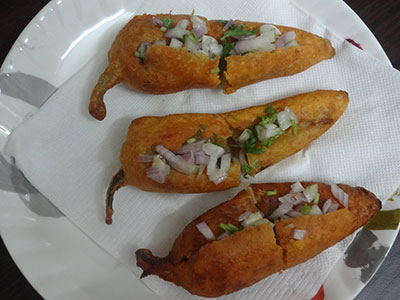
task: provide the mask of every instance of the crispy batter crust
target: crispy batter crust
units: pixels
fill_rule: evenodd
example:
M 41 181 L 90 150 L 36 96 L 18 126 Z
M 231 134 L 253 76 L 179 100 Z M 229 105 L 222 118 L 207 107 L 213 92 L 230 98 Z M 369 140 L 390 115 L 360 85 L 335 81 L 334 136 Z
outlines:
M 224 93 L 228 94 L 243 86 L 267 79 L 295 74 L 302 71 L 324 59 L 334 56 L 334 51 L 329 41 L 302 30 L 281 26 L 277 26 L 283 33 L 290 30 L 295 30 L 299 47 L 292 47 L 287 50 L 279 49 L 270 52 L 260 52 L 243 55 L 235 55 L 227 58 L 227 69 L 221 79 L 216 71 L 210 72 L 219 66 L 219 56 L 212 59 L 201 53 L 194 53 L 182 48 L 177 49 L 161 45 L 153 45 L 147 50 L 145 59 L 141 59 L 135 56 L 135 52 L 143 41 L 152 43 L 166 39 L 159 27 L 152 24 L 152 15 L 145 14 L 133 18 L 119 33 L 113 43 L 108 55 L 109 65 L 100 77 L 92 93 L 89 106 L 89 111 L 96 119 L 101 120 L 106 116 L 106 110 L 103 98 L 105 92 L 116 84 L 122 82 L 134 90 L 155 94 L 163 94 L 172 93 L 192 88 L 215 88 L 221 83 Z M 215 20 L 208 21 L 205 17 L 201 17 L 206 23 L 208 30 L 207 34 L 219 40 L 223 35 L 223 24 Z M 182 19 L 190 20 L 190 15 L 159 14 L 154 16 L 160 19 L 166 17 L 174 20 L 173 26 Z M 235 24 L 244 24 L 246 28 L 259 28 L 263 23 L 236 21 Z M 187 29 L 191 30 L 191 21 Z
M 275 234 L 270 224 L 264 224 L 254 227 L 249 227 L 239 232 L 218 241 L 207 241 L 195 227 L 200 222 L 205 221 L 216 236 L 223 231 L 217 227 L 220 222 L 238 224 L 237 218 L 247 210 L 254 211 L 258 208 L 264 213 L 267 206 L 266 202 L 273 201 L 289 192 L 291 183 L 273 183 L 252 185 L 256 200 L 255 204 L 247 191 L 242 191 L 234 198 L 208 211 L 187 225 L 176 240 L 172 249 L 168 256 L 164 258 L 154 257 L 149 249 L 140 249 L 136 251 L 137 265 L 143 269 L 142 277 L 153 274 L 184 288 L 192 294 L 208 297 L 217 297 L 237 291 L 254 283 L 272 274 L 310 259 L 341 240 L 367 222 L 381 207 L 380 201 L 370 192 L 360 187 L 352 187 L 345 185 L 339 185 L 349 196 L 349 208 L 340 207 L 337 211 L 321 216 L 305 216 L 275 221 Z M 329 198 L 333 197 L 330 191 L 330 185 L 318 183 L 321 196 L 320 207 Z M 304 240 L 300 241 L 292 239 L 293 229 L 303 229 L 307 231 Z M 264 191 L 277 189 L 277 196 L 265 196 Z M 313 182 L 302 182 L 304 187 L 315 183 Z

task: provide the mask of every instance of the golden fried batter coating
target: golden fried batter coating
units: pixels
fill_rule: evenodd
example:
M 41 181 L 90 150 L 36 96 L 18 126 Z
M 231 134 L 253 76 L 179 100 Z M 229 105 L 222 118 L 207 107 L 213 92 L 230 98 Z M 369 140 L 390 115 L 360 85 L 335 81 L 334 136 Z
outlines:
M 176 240 L 172 249 L 168 256 L 164 258 L 154 257 L 149 249 L 140 249 L 136 251 L 137 265 L 143 269 L 142 277 L 150 275 L 156 275 L 186 289 L 190 293 L 206 297 L 216 297 L 231 293 L 247 287 L 272 274 L 293 266 L 310 259 L 329 247 L 335 244 L 365 224 L 381 207 L 380 201 L 370 192 L 360 187 L 352 187 L 345 185 L 339 185 L 349 196 L 349 209 L 342 206 L 336 211 L 318 216 L 305 215 L 295 218 L 275 220 L 275 234 L 271 225 L 267 223 L 252 227 L 247 227 L 240 231 L 222 239 L 212 241 L 206 240 L 196 227 L 199 222 L 206 222 L 213 233 L 217 236 L 223 232 L 218 226 L 219 223 L 226 223 L 239 224 L 237 219 L 243 212 L 260 210 L 266 214 L 267 203 L 275 201 L 289 192 L 291 183 L 252 184 L 255 197 L 254 201 L 248 191 L 242 191 L 234 198 L 208 211 L 188 224 Z M 322 207 L 328 197 L 334 199 L 330 191 L 330 185 L 318 183 L 319 190 L 321 197 L 318 205 Z M 303 240 L 295 240 L 292 232 L 296 229 L 304 229 L 306 233 Z M 266 196 L 264 191 L 276 190 L 278 194 L 271 196 Z M 315 182 L 302 182 L 304 188 Z
M 234 55 L 227 58 L 227 68 L 222 77 L 216 71 L 220 62 L 219 55 L 212 59 L 202 53 L 193 53 L 184 48 L 174 48 L 164 45 L 155 45 L 153 42 L 167 40 L 159 26 L 153 25 L 152 21 L 153 15 L 146 15 L 135 16 L 118 34 L 108 54 L 109 65 L 100 77 L 91 95 L 89 107 L 90 115 L 101 121 L 107 113 L 103 99 L 105 92 L 116 84 L 122 82 L 134 90 L 155 94 L 163 94 L 172 93 L 192 88 L 216 88 L 220 83 L 225 93 L 231 93 L 241 87 L 263 80 L 283 76 L 291 75 L 302 71 L 324 59 L 331 58 L 334 54 L 334 50 L 329 41 L 302 30 L 281 26 L 277 26 L 283 33 L 292 30 L 296 32 L 298 46 L 287 49 L 277 49 L 271 52 L 260 52 L 243 55 Z M 223 24 L 219 21 L 213 20 L 209 21 L 201 16 L 206 23 L 208 34 L 218 40 L 223 36 Z M 154 16 L 160 19 L 166 17 L 174 20 L 173 27 L 182 19 L 191 20 L 189 15 L 158 14 Z M 147 51 L 145 59 L 136 57 L 135 52 L 143 41 L 153 44 Z M 263 23 L 236 21 L 235 24 L 242 24 L 247 28 L 259 28 Z M 188 30 L 192 29 L 191 21 L 189 22 Z

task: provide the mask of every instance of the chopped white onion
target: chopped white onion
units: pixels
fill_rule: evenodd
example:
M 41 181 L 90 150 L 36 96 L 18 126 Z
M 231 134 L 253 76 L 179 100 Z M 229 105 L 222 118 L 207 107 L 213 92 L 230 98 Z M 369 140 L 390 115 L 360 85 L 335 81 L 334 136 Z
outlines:
M 181 48 L 183 45 L 183 43 L 177 39 L 176 38 L 172 38 L 170 42 L 169 46 L 173 48 Z
M 291 185 L 291 193 L 298 193 L 304 191 L 304 188 L 300 182 L 297 182 Z
M 209 161 L 210 157 L 204 154 L 206 153 L 203 152 L 199 152 L 195 153 L 195 164 L 200 165 L 207 165 Z
M 155 148 L 157 152 L 163 156 L 170 164 L 173 168 L 182 173 L 186 174 L 190 174 L 194 173 L 198 171 L 198 167 L 196 165 L 189 163 L 185 161 L 179 156 L 177 156 L 173 153 L 161 145 L 157 145 Z
M 272 123 L 267 123 L 269 124 L 265 125 L 266 132 L 265 133 L 265 138 L 269 138 L 278 135 L 281 131 L 279 127 Z
M 293 223 L 290 224 L 284 227 L 287 228 L 294 228 L 295 227 Z
M 217 185 L 222 182 L 226 180 L 227 178 L 227 174 L 223 174 L 223 175 L 218 177 L 214 179 L 212 179 L 213 183 Z
M 188 50 L 196 53 L 200 48 L 200 44 L 194 41 L 186 35 L 184 39 L 184 47 Z
M 244 220 L 243 221 L 241 224 L 243 227 L 247 227 L 252 226 L 258 221 L 262 219 L 263 217 L 262 213 L 259 211 L 256 212 L 251 214 L 250 214 L 248 218 Z
M 313 205 L 311 208 L 310 213 L 309 211 L 309 215 L 321 215 L 323 214 L 321 210 L 318 205 Z
M 224 148 L 218 146 L 211 143 L 206 143 L 202 145 L 202 149 L 207 155 L 212 156 L 214 155 L 215 156 L 218 158 L 222 156 L 223 155 L 225 151 Z
M 200 165 L 199 170 L 197 176 L 198 177 L 200 177 L 204 171 L 206 167 L 206 165 Z
M 296 115 L 294 113 L 289 107 L 285 107 L 285 111 L 289 114 L 289 118 L 290 120 L 294 120 L 296 124 L 298 123 L 298 119 Z
M 251 130 L 247 129 L 245 129 L 241 134 L 238 139 L 239 144 L 240 143 L 243 143 L 247 141 L 250 137 L 250 134 Z
M 239 216 L 238 221 L 241 222 L 247 219 L 252 213 L 251 211 L 247 211 L 245 212 Z
M 222 45 L 218 44 L 218 41 L 214 38 L 210 36 L 204 35 L 202 38 L 201 45 L 202 51 L 208 56 L 212 58 L 216 56 L 220 56 L 222 53 L 222 49 L 223 49 Z
M 215 178 L 218 171 L 217 164 L 218 157 L 215 155 L 211 155 L 207 166 L 207 174 L 210 178 L 214 177 Z
M 260 125 L 256 125 L 255 127 L 257 134 L 258 138 L 261 140 L 267 138 L 265 137 L 266 135 L 266 128 L 265 130 L 264 126 Z
M 231 155 L 230 153 L 226 153 L 221 157 L 220 170 L 221 173 L 226 173 L 230 169 L 231 161 Z
M 275 35 L 276 36 L 281 34 L 281 33 L 279 29 L 273 25 L 269 24 L 265 24 L 260 27 L 260 33 L 264 33 L 266 32 L 273 31 Z
M 203 236 L 208 240 L 215 240 L 215 237 L 213 233 L 207 224 L 207 223 L 203 221 L 203 222 L 196 224 L 197 229 L 198 229 Z
M 293 231 L 293 235 L 292 235 L 294 239 L 299 240 L 303 240 L 306 234 L 306 231 L 304 230 L 294 229 Z
M 264 34 L 264 33 L 259 36 L 251 39 L 246 39 L 240 40 L 236 43 L 235 48 L 234 48 L 237 53 L 242 53 L 256 51 L 266 51 L 271 52 L 275 50 L 275 46 L 271 41 L 270 34 Z M 275 39 L 274 37 L 273 42 Z
M 282 111 L 278 113 L 277 118 L 279 126 L 282 130 L 285 130 L 291 126 L 291 124 L 289 114 L 287 111 Z
M 340 187 L 335 184 L 332 184 L 331 187 L 331 191 L 333 195 L 344 207 L 348 207 L 348 194 L 345 193 Z
M 303 192 L 307 200 L 307 202 L 311 202 L 315 197 L 318 191 L 318 185 L 316 184 L 315 184 L 308 186 Z
M 297 205 L 303 202 L 306 202 L 307 200 L 307 199 L 303 193 L 304 192 L 300 192 L 296 194 L 292 197 L 293 199 L 293 205 Z

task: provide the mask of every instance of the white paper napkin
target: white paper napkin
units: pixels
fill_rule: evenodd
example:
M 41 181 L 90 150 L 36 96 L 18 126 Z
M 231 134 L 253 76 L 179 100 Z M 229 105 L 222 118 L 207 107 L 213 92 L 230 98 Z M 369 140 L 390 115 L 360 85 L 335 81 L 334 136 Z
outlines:
M 168 12 L 171 8 L 174 13 L 189 13 L 196 7 L 196 13 L 212 18 L 223 19 L 236 18 L 296 26 L 331 39 L 336 49 L 336 56 L 294 76 L 267 81 L 243 88 L 231 95 L 224 95 L 221 90 L 196 89 L 169 95 L 148 95 L 131 91 L 119 84 L 107 93 L 105 99 L 108 111 L 106 119 L 101 122 L 94 120 L 87 112 L 88 100 L 93 86 L 106 64 L 106 56 L 97 56 L 56 92 L 36 114 L 22 124 L 12 133 L 8 146 L 9 154 L 15 158 L 16 164 L 35 187 L 49 199 L 74 223 L 86 234 L 137 274 L 141 272 L 135 265 L 134 251 L 139 248 L 150 248 L 155 255 L 166 256 L 174 240 L 187 223 L 203 212 L 233 197 L 240 189 L 197 195 L 182 195 L 143 192 L 133 187 L 125 187 L 116 193 L 114 222 L 111 227 L 104 224 L 104 200 L 107 187 L 112 175 L 119 169 L 119 153 L 131 120 L 142 116 L 189 112 L 221 112 L 269 102 L 281 98 L 318 89 L 337 89 L 349 92 L 350 104 L 342 118 L 324 135 L 303 151 L 262 172 L 254 178 L 254 182 L 311 180 L 363 186 L 377 194 L 382 199 L 386 199 L 399 185 L 400 163 L 399 141 L 396 136 L 400 125 L 398 101 L 400 97 L 400 73 L 347 43 L 336 40 L 330 32 L 299 11 L 287 1 L 184 1 L 180 3 L 157 0 L 144 2 L 137 13 Z M 350 237 L 310 261 L 278 274 L 273 275 L 251 287 L 220 299 L 309 299 L 316 293 L 334 263 L 341 255 L 351 239 Z M 184 290 L 151 275 L 144 280 L 147 285 L 166 299 L 191 299 L 196 298 Z

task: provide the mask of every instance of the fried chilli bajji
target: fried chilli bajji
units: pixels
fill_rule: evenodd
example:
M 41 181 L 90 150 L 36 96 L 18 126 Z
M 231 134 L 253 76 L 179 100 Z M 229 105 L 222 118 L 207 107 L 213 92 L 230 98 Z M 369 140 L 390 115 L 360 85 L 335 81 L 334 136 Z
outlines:
M 108 54 L 108 66 L 99 79 L 91 95 L 89 109 L 90 114 L 100 121 L 106 116 L 106 109 L 103 99 L 105 92 L 121 81 L 133 90 L 154 94 L 166 94 L 193 88 L 216 88 L 220 83 L 224 93 L 230 94 L 241 87 L 264 80 L 298 73 L 325 59 L 333 57 L 334 51 L 329 41 L 299 29 L 253 22 L 235 21 L 226 22 L 207 19 L 193 15 L 173 15 L 169 14 L 145 15 L 136 16 L 119 32 Z
M 342 115 L 348 104 L 347 92 L 339 91 L 321 90 L 290 97 L 267 104 L 220 114 L 179 114 L 160 117 L 143 117 L 132 121 L 120 157 L 122 167 L 112 180 L 108 189 L 106 202 L 107 210 L 107 223 L 111 223 L 113 197 L 116 190 L 122 186 L 131 185 L 146 191 L 176 193 L 201 193 L 228 189 L 240 185 L 240 176 L 253 176 L 262 170 L 303 149 L 329 129 Z
M 381 203 L 372 193 L 361 187 L 352 187 L 343 184 L 333 185 L 310 182 L 258 184 L 249 186 L 252 192 L 246 190 L 241 192 L 233 199 L 211 209 L 188 224 L 176 240 L 168 256 L 163 258 L 154 257 L 149 249 L 140 249 L 136 251 L 137 265 L 144 270 L 141 277 L 156 275 L 186 289 L 190 293 L 206 297 L 217 297 L 231 293 L 252 285 L 270 275 L 309 260 L 346 237 L 365 224 L 381 207 Z

